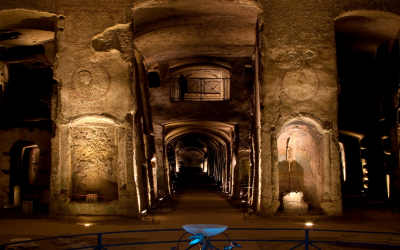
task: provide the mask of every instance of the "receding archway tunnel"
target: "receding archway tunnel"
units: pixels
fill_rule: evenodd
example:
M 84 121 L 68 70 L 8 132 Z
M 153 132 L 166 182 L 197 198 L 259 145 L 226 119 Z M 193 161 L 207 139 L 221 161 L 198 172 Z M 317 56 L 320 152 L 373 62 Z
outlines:
M 218 196 L 224 192 L 224 194 L 233 195 L 233 190 L 234 182 L 232 173 L 235 167 L 233 164 L 234 155 L 233 151 L 235 126 L 230 124 L 206 121 L 195 121 L 191 122 L 180 122 L 168 125 L 163 129 L 168 133 L 165 137 L 165 144 L 169 175 L 169 189 L 172 196 L 185 193 L 186 196 L 191 196 L 193 200 L 198 200 L 213 196 L 209 191 L 218 191 Z
M 213 182 L 213 184 L 219 188 L 224 188 L 224 190 L 228 190 L 230 176 L 227 172 L 228 161 L 226 144 L 211 136 L 198 133 L 190 133 L 177 137 L 168 144 L 168 157 L 171 180 L 172 180 L 171 186 L 172 192 L 174 192 L 181 188 L 185 188 L 189 185 L 191 188 L 202 189 L 206 188 L 206 182 Z
M 399 185 L 399 178 L 394 173 L 398 162 L 396 154 L 398 141 L 397 137 L 398 117 L 398 81 L 400 73 L 399 68 L 399 39 L 400 17 L 392 13 L 375 11 L 355 10 L 342 15 L 335 20 L 338 72 L 338 117 L 339 139 L 341 143 L 342 169 L 342 192 L 345 205 L 354 203 L 354 196 L 366 196 L 366 200 L 384 201 L 393 197 L 399 197 L 392 185 Z

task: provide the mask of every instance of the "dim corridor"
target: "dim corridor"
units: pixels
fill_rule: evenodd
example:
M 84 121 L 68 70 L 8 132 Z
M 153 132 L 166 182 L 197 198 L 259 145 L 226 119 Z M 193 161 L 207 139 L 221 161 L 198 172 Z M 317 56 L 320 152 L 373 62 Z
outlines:
M 227 224 L 238 219 L 242 218 L 241 210 L 232 206 L 229 201 L 228 196 L 223 193 L 219 185 L 210 177 L 203 173 L 178 173 L 178 178 L 174 179 L 175 194 L 173 198 L 174 204 L 174 211 L 170 215 L 165 217 L 164 221 L 173 223 L 178 221 L 182 224 L 192 224 L 199 223 L 206 224 L 210 223 L 215 224 Z

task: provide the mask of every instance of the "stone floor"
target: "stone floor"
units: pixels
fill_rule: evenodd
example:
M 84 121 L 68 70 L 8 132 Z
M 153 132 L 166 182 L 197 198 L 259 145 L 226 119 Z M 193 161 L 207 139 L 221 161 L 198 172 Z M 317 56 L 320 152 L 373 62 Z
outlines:
M 123 218 L 114 218 L 110 220 L 94 217 L 79 217 L 72 219 L 20 218 L 0 218 L 0 244 L 8 243 L 11 238 L 29 238 L 33 239 L 56 236 L 60 234 L 79 234 L 118 231 L 164 229 L 181 229 L 184 224 L 220 224 L 228 226 L 227 234 L 233 239 L 254 239 L 301 240 L 304 235 L 304 231 L 240 231 L 232 230 L 228 228 L 305 228 L 304 222 L 312 221 L 317 229 L 369 231 L 395 232 L 400 233 L 400 213 L 393 214 L 389 208 L 385 208 L 382 204 L 364 204 L 362 208 L 355 205 L 348 205 L 343 218 L 328 218 L 324 216 L 313 215 L 305 216 L 286 216 L 281 214 L 272 218 L 263 218 L 255 216 L 244 218 L 240 202 L 231 202 L 218 188 L 215 183 L 210 182 L 206 183 L 201 175 L 191 175 L 183 179 L 180 190 L 174 198 L 174 202 L 170 204 L 163 204 L 163 211 L 156 213 L 153 222 L 150 214 L 144 220 L 134 220 Z M 104 244 L 115 244 L 129 242 L 167 241 L 178 240 L 185 231 L 176 231 L 174 232 L 158 232 L 127 234 L 117 234 L 104 236 Z M 310 232 L 310 240 L 326 240 L 333 241 L 353 239 L 361 239 L 367 241 L 389 243 L 400 239 L 382 235 L 368 236 L 350 233 Z M 289 249 L 295 246 L 296 242 L 253 242 L 237 241 L 246 249 Z M 108 250 L 141 249 L 147 250 L 158 249 L 170 249 L 177 244 L 163 244 L 140 245 L 130 246 L 107 247 Z M 364 246 L 331 244 L 322 244 L 315 245 L 322 249 L 368 249 Z M 38 241 L 39 250 L 62 249 L 50 241 Z M 84 237 L 81 239 L 91 244 L 96 244 L 96 237 Z M 215 242 L 215 246 L 221 250 L 226 242 Z M 188 245 L 187 241 L 180 244 L 180 249 L 186 249 Z M 82 226 L 83 222 L 91 222 L 95 224 L 89 227 Z M 214 237 L 224 241 L 224 235 Z M 303 245 L 297 249 L 304 249 Z M 386 249 L 376 247 L 374 249 Z M 188 235 L 182 238 L 187 239 Z

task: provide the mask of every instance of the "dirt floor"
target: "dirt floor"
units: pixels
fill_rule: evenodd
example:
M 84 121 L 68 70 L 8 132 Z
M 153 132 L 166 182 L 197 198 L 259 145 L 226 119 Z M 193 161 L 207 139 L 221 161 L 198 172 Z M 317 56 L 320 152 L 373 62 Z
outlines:
M 265 218 L 243 213 L 243 208 L 240 200 L 229 199 L 226 195 L 219 191 L 215 183 L 209 182 L 204 182 L 203 177 L 193 175 L 183 182 L 177 192 L 173 202 L 162 204 L 154 215 L 154 223 L 151 214 L 140 220 L 115 217 L 111 218 L 88 216 L 46 218 L 44 214 L 36 214 L 27 218 L 16 212 L 2 211 L 0 221 L 0 244 L 4 244 L 15 238 L 29 238 L 36 239 L 56 236 L 68 233 L 72 235 L 119 231 L 174 229 L 182 229 L 182 225 L 189 224 L 219 224 L 229 226 L 225 232 L 231 239 L 235 239 L 245 249 L 292 249 L 299 242 L 281 242 L 280 240 L 288 240 L 299 241 L 304 239 L 304 231 L 295 231 L 281 230 L 286 228 L 299 229 L 309 228 L 316 229 L 358 231 L 374 231 L 399 233 L 399 235 L 388 235 L 366 234 L 346 232 L 318 232 L 310 231 L 310 241 L 329 241 L 335 243 L 314 243 L 319 249 L 387 249 L 391 245 L 400 245 L 400 213 L 393 213 L 392 209 L 384 203 L 362 203 L 354 197 L 344 199 L 345 209 L 344 216 L 339 218 L 331 218 L 315 213 L 308 215 L 289 216 L 277 212 L 277 216 Z M 165 241 L 177 241 L 185 231 L 178 231 L 111 234 L 103 236 L 103 245 L 114 244 Z M 152 244 L 105 247 L 109 250 L 140 249 L 150 250 L 155 249 L 171 249 L 176 243 Z M 50 240 L 36 242 L 39 250 L 62 249 Z M 357 241 L 388 245 L 384 247 L 341 244 L 335 242 L 359 242 Z M 218 240 L 212 243 L 221 250 L 226 243 L 226 235 L 219 235 L 212 238 Z M 97 242 L 97 236 L 85 236 L 80 239 L 94 246 Z M 248 229 L 253 228 L 272 228 L 280 230 L 234 230 L 234 228 Z M 188 241 L 180 243 L 179 249 L 188 249 Z M 251 242 L 246 240 L 262 240 L 278 240 L 270 242 Z M 314 226 L 306 227 L 304 222 L 313 222 Z M 190 235 L 185 235 L 181 240 L 186 240 Z M 303 245 L 296 249 L 305 249 Z M 92 223 L 88 227 L 83 224 Z

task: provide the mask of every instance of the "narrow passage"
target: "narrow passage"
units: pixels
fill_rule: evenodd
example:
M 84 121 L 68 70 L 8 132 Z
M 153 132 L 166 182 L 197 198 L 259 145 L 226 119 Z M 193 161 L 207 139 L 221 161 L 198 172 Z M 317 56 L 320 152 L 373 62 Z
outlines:
M 174 212 L 165 217 L 165 222 L 169 222 L 174 225 L 180 226 L 186 224 L 215 224 L 232 225 L 242 219 L 242 213 L 240 209 L 235 208 L 230 205 L 226 195 L 223 194 L 220 188 L 214 180 L 205 173 L 179 173 L 176 182 L 177 189 L 175 199 L 177 202 Z

